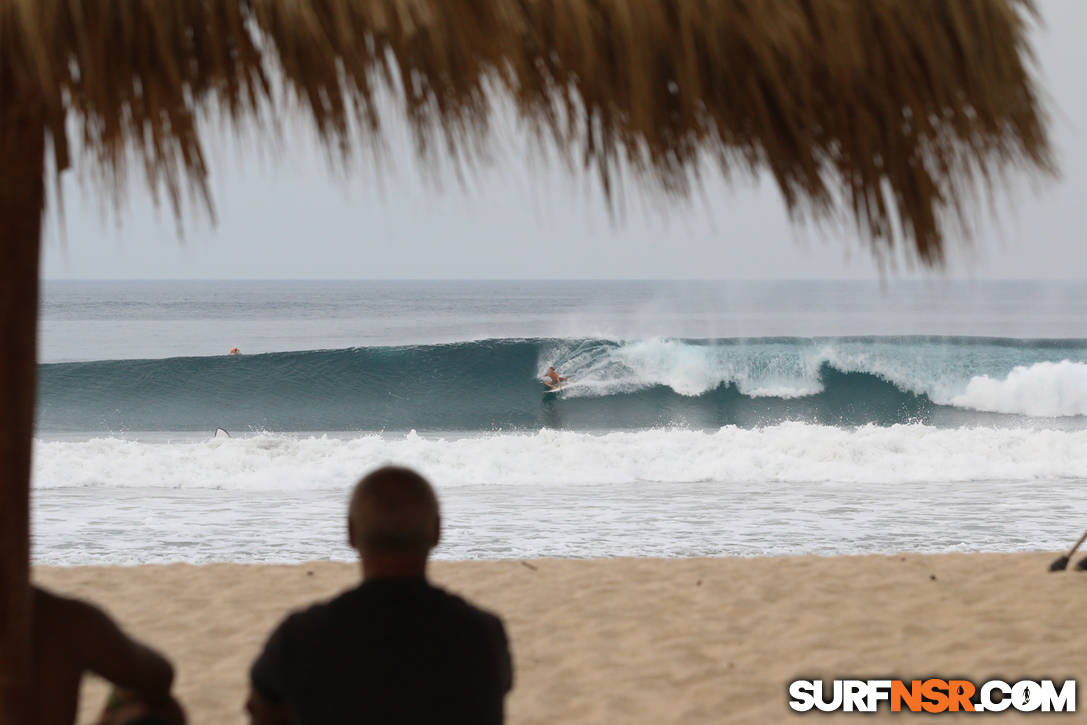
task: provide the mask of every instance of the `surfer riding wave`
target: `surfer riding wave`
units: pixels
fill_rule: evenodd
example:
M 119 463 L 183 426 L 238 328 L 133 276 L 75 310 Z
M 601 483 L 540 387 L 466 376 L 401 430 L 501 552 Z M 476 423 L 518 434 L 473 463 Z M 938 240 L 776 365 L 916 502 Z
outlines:
M 552 365 L 545 374 L 545 378 L 544 382 L 550 390 L 554 390 L 562 388 L 564 383 L 568 381 L 568 377 L 562 376 L 558 374 Z

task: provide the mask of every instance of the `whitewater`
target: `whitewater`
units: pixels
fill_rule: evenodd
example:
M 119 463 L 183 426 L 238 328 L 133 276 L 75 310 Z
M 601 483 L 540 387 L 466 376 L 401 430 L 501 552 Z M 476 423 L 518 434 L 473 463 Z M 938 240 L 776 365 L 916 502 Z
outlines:
M 629 556 L 708 556 L 1061 549 L 1087 499 L 1087 432 L 1010 429 L 994 432 L 981 429 L 943 430 L 921 425 L 846 429 L 790 423 L 763 429 L 726 428 L 715 432 L 668 430 L 595 434 L 561 431 L 452 438 L 380 434 L 351 437 L 262 434 L 244 438 L 174 441 L 102 439 L 37 443 L 34 559 L 51 564 L 242 561 L 279 562 L 353 558 L 345 543 L 343 515 L 350 483 L 360 472 L 389 461 L 414 466 L 437 483 L 444 511 L 443 542 L 436 555 L 446 559 Z
M 664 556 L 1056 549 L 1073 537 L 1087 499 L 1087 295 L 1082 285 L 1033 283 L 883 288 L 855 283 L 247 283 L 116 283 L 46 284 L 33 475 L 34 561 L 55 564 L 350 559 L 343 536 L 343 506 L 353 480 L 378 464 L 413 465 L 436 483 L 446 513 L 445 538 L 436 555 L 450 559 L 556 556 Z M 552 364 L 575 383 L 561 395 L 545 395 L 540 376 Z M 222 354 L 237 344 L 242 356 Z
M 1087 478 L 1087 431 L 965 428 L 942 429 L 921 425 L 867 426 L 849 428 L 789 423 L 754 429 L 727 427 L 711 432 L 669 429 L 598 434 L 546 430 L 531 434 L 476 435 L 451 438 L 402 434 L 371 434 L 351 437 L 260 434 L 244 438 L 217 437 L 205 441 L 155 442 L 116 438 L 37 442 L 35 475 L 40 489 L 94 487 L 275 491 L 344 490 L 344 482 L 377 463 L 398 462 L 415 467 L 445 487 L 488 485 L 523 488 L 563 481 L 571 484 L 686 483 L 850 483 L 913 484 L 931 481 L 947 482 L 1073 480 Z

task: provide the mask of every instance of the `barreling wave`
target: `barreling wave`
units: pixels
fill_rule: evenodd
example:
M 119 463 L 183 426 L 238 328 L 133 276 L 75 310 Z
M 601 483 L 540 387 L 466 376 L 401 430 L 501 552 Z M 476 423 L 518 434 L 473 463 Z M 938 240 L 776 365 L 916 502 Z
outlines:
M 226 429 L 250 431 L 509 431 L 560 428 L 604 430 L 676 427 L 711 429 L 732 425 L 748 428 L 793 421 L 832 425 L 929 423 L 934 425 L 1003 424 L 1009 417 L 1068 418 L 1067 424 L 1087 415 L 1087 341 L 925 337 L 862 337 L 854 338 L 765 338 L 718 340 L 489 340 L 441 345 L 379 347 L 237 356 L 59 363 L 40 366 L 40 431 L 173 431 Z M 551 363 L 574 382 L 561 396 L 546 395 L 540 377 Z

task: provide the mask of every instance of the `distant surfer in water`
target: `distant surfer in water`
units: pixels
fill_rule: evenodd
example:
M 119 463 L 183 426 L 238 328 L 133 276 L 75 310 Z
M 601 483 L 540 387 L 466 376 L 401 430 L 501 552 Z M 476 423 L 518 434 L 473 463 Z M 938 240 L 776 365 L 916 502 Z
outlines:
M 230 349 L 229 354 L 232 355 L 239 355 L 241 354 L 240 349 L 236 346 L 235 346 Z
M 563 383 L 568 382 L 568 377 L 560 376 L 552 365 L 544 375 L 548 379 L 544 381 L 548 388 L 554 390 L 563 387 Z

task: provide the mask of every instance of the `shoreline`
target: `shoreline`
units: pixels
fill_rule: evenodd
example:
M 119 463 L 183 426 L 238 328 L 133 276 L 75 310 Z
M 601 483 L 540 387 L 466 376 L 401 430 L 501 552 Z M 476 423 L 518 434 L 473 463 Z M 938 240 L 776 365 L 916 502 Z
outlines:
M 507 701 L 507 723 L 773 722 L 789 718 L 787 682 L 800 678 L 963 677 L 970 680 L 1087 678 L 1087 615 L 1082 608 L 1087 572 L 1050 573 L 1046 569 L 1058 552 L 759 557 L 564 559 L 433 561 L 431 581 L 501 615 L 506 624 L 515 663 L 515 686 Z M 289 610 L 334 595 L 359 581 L 357 563 L 312 562 L 303 564 L 154 564 L 127 566 L 33 567 L 34 582 L 60 593 L 87 599 L 105 608 L 129 632 L 168 654 L 178 669 L 177 691 L 193 722 L 242 723 L 249 665 L 273 627 Z M 79 722 L 91 722 L 105 698 L 104 684 L 89 678 L 83 688 Z M 1006 712 L 1001 722 L 1015 722 L 1028 716 Z M 855 713 L 819 717 L 848 721 Z M 882 710 L 877 719 L 897 716 Z

